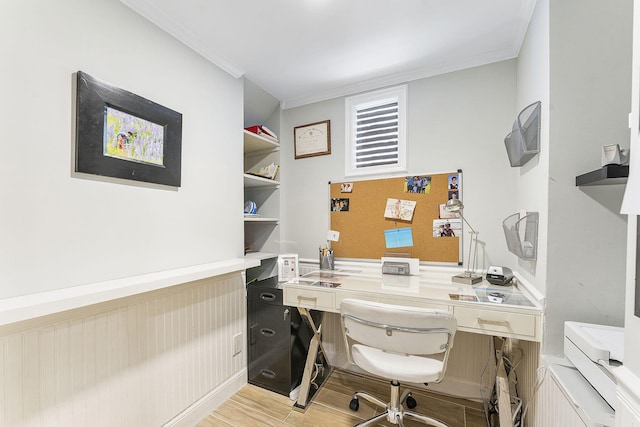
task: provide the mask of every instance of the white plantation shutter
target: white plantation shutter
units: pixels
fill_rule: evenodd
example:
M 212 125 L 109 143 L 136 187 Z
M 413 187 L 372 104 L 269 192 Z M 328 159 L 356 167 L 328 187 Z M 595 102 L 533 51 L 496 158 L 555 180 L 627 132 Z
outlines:
M 355 166 L 358 168 L 394 164 L 398 162 L 398 101 L 356 110 Z
M 346 175 L 360 175 L 376 173 L 403 171 L 406 164 L 405 135 L 404 127 L 405 120 L 406 86 L 402 86 L 347 98 L 346 103 L 347 120 L 346 159 Z

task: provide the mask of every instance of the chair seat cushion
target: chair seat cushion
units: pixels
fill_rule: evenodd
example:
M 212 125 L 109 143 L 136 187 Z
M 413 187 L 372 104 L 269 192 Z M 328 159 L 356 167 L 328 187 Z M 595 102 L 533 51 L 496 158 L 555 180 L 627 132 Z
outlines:
M 443 368 L 443 363 L 439 360 L 426 357 L 393 353 L 359 344 L 355 344 L 352 348 L 352 352 L 353 360 L 356 365 L 372 374 L 402 382 L 417 383 L 427 383 L 436 381 L 439 377 Z

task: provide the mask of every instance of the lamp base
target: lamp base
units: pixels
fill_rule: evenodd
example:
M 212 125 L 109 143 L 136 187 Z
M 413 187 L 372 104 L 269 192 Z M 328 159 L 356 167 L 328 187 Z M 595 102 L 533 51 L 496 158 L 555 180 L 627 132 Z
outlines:
M 483 279 L 481 275 L 476 274 L 469 272 L 465 272 L 465 273 L 451 277 L 452 283 L 460 283 L 464 284 L 471 285 L 478 283 L 480 283 Z

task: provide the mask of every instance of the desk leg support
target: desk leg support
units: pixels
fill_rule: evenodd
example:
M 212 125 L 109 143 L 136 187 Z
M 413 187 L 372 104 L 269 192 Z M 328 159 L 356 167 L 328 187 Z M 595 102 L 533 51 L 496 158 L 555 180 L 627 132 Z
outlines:
M 514 372 L 507 372 L 507 366 L 505 366 L 505 357 L 509 359 L 512 357 L 512 352 L 514 343 L 512 339 L 494 337 L 494 341 L 496 361 L 495 398 L 494 404 L 497 405 L 498 419 L 490 418 L 490 425 L 495 427 L 495 421 L 499 422 L 498 427 L 513 427 L 514 423 L 514 412 L 512 409 L 512 400 L 517 398 L 517 392 L 515 388 L 515 384 L 510 378 Z M 494 411 L 493 415 L 496 415 Z
M 295 405 L 296 408 L 305 409 L 310 397 L 309 394 L 311 386 L 311 379 L 312 377 L 319 346 L 319 340 L 314 336 L 311 340 L 303 374 L 299 395 Z
M 496 385 L 498 400 L 500 427 L 513 427 L 513 416 L 511 408 L 511 397 L 509 384 L 503 360 L 500 360 L 498 366 L 496 381 Z
M 299 307 L 298 309 L 302 317 L 309 325 L 313 332 L 313 336 L 311 339 L 307 356 L 298 398 L 293 408 L 304 411 L 312 398 L 326 379 L 331 369 L 331 367 L 325 356 L 321 343 L 321 338 L 319 329 L 315 324 L 308 309 Z

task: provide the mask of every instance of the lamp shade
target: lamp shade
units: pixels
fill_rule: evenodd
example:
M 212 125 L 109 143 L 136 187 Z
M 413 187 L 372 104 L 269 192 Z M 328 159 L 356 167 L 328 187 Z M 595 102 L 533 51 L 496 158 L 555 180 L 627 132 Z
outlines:
M 460 199 L 449 199 L 446 203 L 444 209 L 447 212 L 457 213 L 462 211 L 464 209 L 464 205 Z

